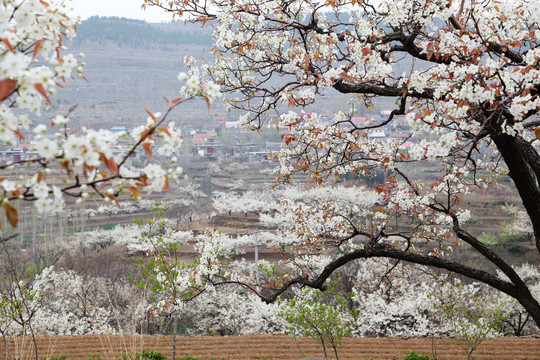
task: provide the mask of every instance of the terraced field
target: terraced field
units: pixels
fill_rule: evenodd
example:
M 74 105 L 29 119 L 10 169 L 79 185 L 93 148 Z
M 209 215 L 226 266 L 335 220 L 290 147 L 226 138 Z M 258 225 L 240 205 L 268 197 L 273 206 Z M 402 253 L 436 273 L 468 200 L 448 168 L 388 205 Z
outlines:
M 296 340 L 284 335 L 253 335 L 237 337 L 177 337 L 177 357 L 182 357 L 188 354 L 198 359 L 254 360 L 263 358 L 277 360 L 295 360 L 323 356 L 322 347 L 310 339 L 300 339 Z M 169 359 L 172 352 L 172 337 L 153 336 L 91 335 L 93 336 L 62 336 L 38 338 L 39 358 L 66 355 L 68 359 L 81 360 L 97 355 L 106 360 L 118 359 L 126 354 L 132 354 L 143 349 L 159 351 L 167 355 Z M 466 358 L 456 341 L 452 339 L 409 339 L 387 338 L 349 338 L 344 340 L 343 348 L 339 352 L 340 359 L 361 360 L 369 359 L 380 360 L 400 359 L 414 348 L 417 353 L 434 355 L 439 360 L 457 360 Z M 540 338 L 503 338 L 484 342 L 475 351 L 478 360 L 540 360 Z M 11 354 L 18 359 L 33 359 L 31 339 L 16 338 L 11 340 Z M 0 347 L 0 360 L 6 357 L 5 348 L 2 343 Z M 333 360 L 335 356 L 329 354 Z

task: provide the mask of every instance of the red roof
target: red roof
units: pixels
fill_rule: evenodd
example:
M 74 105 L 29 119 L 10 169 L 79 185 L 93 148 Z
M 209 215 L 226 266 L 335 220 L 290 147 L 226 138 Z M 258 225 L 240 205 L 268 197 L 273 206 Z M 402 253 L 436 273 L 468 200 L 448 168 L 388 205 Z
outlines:
M 395 138 L 405 138 L 409 136 L 409 134 L 408 133 L 400 132 L 394 132 L 390 134 L 390 137 Z
M 194 138 L 203 139 L 208 139 L 213 138 L 213 135 L 208 133 L 204 133 L 200 134 L 194 134 Z

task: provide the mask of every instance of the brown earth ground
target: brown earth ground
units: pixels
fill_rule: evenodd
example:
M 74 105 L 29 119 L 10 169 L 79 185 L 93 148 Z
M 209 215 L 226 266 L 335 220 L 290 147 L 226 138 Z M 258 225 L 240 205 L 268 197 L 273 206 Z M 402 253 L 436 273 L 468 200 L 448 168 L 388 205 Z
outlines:
M 177 337 L 177 359 L 188 354 L 200 360 L 207 359 L 253 360 L 257 359 L 294 360 L 323 356 L 322 347 L 313 340 L 304 338 L 296 340 L 284 335 L 253 335 L 234 337 Z M 132 354 L 143 349 L 159 351 L 170 358 L 172 351 L 172 337 L 152 336 L 101 335 L 90 335 L 86 336 L 61 336 L 37 338 L 40 359 L 46 357 L 67 355 L 67 359 L 86 360 L 95 354 L 106 360 L 118 359 L 127 354 Z M 348 338 L 343 341 L 343 348 L 339 350 L 340 359 L 363 360 L 367 359 L 382 360 L 401 359 L 413 349 L 419 354 L 430 354 L 439 360 L 447 360 L 466 359 L 462 349 L 454 339 L 412 339 L 390 338 Z M 483 342 L 474 352 L 478 360 L 540 360 L 540 338 L 502 338 Z M 20 360 L 35 359 L 30 337 L 10 339 L 12 358 Z M 0 359 L 7 359 L 4 345 L 0 344 Z M 329 353 L 329 358 L 334 359 L 334 355 Z

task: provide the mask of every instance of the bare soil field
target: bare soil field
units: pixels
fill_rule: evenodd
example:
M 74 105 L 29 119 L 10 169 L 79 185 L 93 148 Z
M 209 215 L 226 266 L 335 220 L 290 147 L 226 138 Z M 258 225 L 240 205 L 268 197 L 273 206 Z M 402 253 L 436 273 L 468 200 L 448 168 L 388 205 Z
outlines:
M 177 337 L 177 357 L 182 357 L 188 354 L 200 360 L 207 359 L 248 360 L 263 358 L 277 360 L 295 360 L 323 356 L 322 347 L 313 340 L 304 338 L 296 340 L 284 335 L 252 335 L 235 337 Z M 172 353 L 172 337 L 156 336 L 98 335 L 68 336 L 42 337 L 37 339 L 39 350 L 39 358 L 67 355 L 67 359 L 86 360 L 96 354 L 106 360 L 116 360 L 126 354 L 132 354 L 143 349 L 159 351 L 170 357 Z M 381 338 L 348 338 L 343 341 L 343 347 L 339 352 L 340 359 L 363 360 L 367 359 L 382 360 L 400 359 L 413 349 L 420 354 L 430 354 L 440 360 L 467 359 L 455 339 L 419 339 Z M 474 352 L 478 360 L 540 360 L 540 338 L 502 338 L 484 342 Z M 17 359 L 33 359 L 31 338 L 11 338 L 11 355 Z M 0 359 L 6 358 L 5 346 L 0 344 Z M 330 358 L 334 359 L 333 353 L 329 354 Z

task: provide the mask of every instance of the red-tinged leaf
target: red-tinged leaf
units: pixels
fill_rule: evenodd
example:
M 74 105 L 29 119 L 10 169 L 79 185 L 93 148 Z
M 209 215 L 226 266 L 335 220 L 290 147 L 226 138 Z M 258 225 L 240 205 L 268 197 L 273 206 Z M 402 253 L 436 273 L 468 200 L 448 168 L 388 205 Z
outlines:
M 86 81 L 89 82 L 85 76 L 84 75 L 82 71 L 81 70 L 77 70 L 77 72 L 79 75 L 80 76 Z
M 165 182 L 163 187 L 163 191 L 168 191 L 169 189 L 169 182 L 168 177 L 169 176 L 165 175 Z
M 7 38 L 2 38 L 1 40 L 8 48 L 11 52 L 15 53 L 14 49 L 13 48 L 9 42 Z
M 26 138 L 19 132 L 21 131 L 17 129 L 17 130 L 12 131 L 18 136 L 19 140 L 23 140 Z
M 90 172 L 94 171 L 95 166 L 88 166 L 85 162 L 83 165 L 83 173 L 85 177 L 88 177 L 88 172 Z
M 43 178 L 44 177 L 43 172 L 39 171 L 37 175 L 37 182 L 40 183 L 42 182 Z
M 535 130 L 535 135 L 538 140 L 540 140 L 540 127 Z
M 150 129 L 146 129 L 141 135 L 141 139 L 145 139 L 147 136 L 150 141 L 153 138 L 149 135 L 154 129 L 152 126 Z
M 152 151 L 149 143 L 143 143 L 142 146 L 143 148 L 147 153 L 151 158 L 152 156 Z
M 121 209 L 121 206 L 114 195 L 107 193 L 106 192 L 106 196 L 114 202 L 117 206 L 117 207 Z
M 46 8 L 49 7 L 50 4 L 42 0 L 40 0 L 40 3 L 46 7 Z
M 164 127 L 161 127 L 158 129 L 162 131 L 170 137 L 171 137 L 171 135 L 168 129 Z
M 21 195 L 21 191 L 17 189 L 18 190 L 11 191 L 11 195 L 13 196 L 17 196 Z
M 146 174 L 142 174 L 144 175 L 140 176 L 140 182 L 137 182 L 136 185 L 140 187 L 144 187 L 148 185 L 147 184 L 148 176 Z
M 0 80 L 0 101 L 2 101 L 5 99 L 10 96 L 13 91 L 17 86 L 17 81 L 12 79 L 3 79 L 5 80 Z
M 157 120 L 157 119 L 154 114 L 152 114 L 146 107 L 145 109 L 146 111 L 153 120 L 155 123 Z
M 40 83 L 36 83 L 35 85 L 34 83 L 34 87 L 50 104 L 51 102 L 43 86 L 44 85 Z
M 172 104 L 175 104 L 182 100 L 182 98 L 180 97 L 178 98 L 176 98 L 171 101 Z
M 3 205 L 4 208 L 6 213 L 6 217 L 8 221 L 13 228 L 16 228 L 18 223 L 18 213 L 16 209 L 8 203 Z
M 55 84 L 61 88 L 65 88 L 63 85 L 58 82 L 55 82 Z M 65 80 L 64 81 L 65 83 Z
M 111 158 L 106 159 L 106 165 L 109 169 L 110 170 L 114 173 L 118 173 L 118 167 L 113 157 L 109 157 Z
M 130 186 L 129 189 L 133 196 L 133 197 L 138 198 L 140 197 L 140 193 L 136 186 Z
M 41 48 L 43 40 L 40 40 L 36 42 L 34 48 L 33 55 L 34 59 L 38 54 Z

